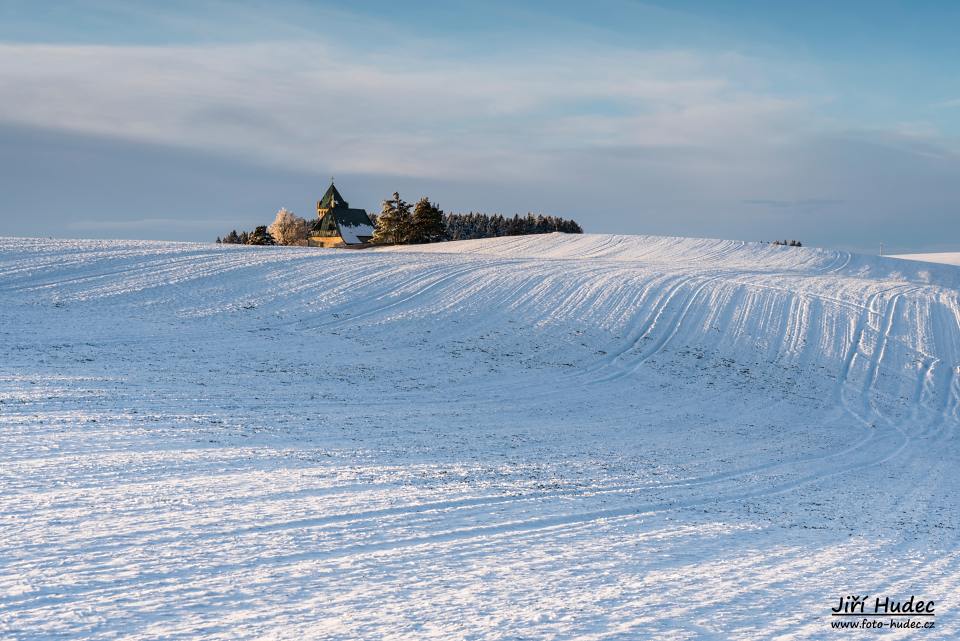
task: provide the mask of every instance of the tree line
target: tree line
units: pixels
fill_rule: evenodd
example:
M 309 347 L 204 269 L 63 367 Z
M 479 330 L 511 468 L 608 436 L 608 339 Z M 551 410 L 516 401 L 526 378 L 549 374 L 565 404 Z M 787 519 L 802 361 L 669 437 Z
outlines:
M 412 205 L 395 192 L 393 196 L 383 201 L 380 213 L 369 216 L 374 224 L 373 244 L 413 244 L 557 232 L 583 233 L 583 228 L 575 221 L 553 216 L 533 215 L 506 217 L 499 214 L 490 215 L 472 212 L 465 214 L 447 213 L 425 196 Z M 249 232 L 232 230 L 222 238 L 217 238 L 216 243 L 256 245 L 306 245 L 312 229 L 320 223 L 318 219 L 313 225 L 282 207 L 270 226 L 259 226 Z
M 252 232 L 232 230 L 222 238 L 218 237 L 215 242 L 228 244 L 263 245 L 306 245 L 310 230 L 309 226 L 306 220 L 297 216 L 285 208 L 280 208 L 272 224 L 268 226 L 258 226 Z
M 498 214 L 492 215 L 471 212 L 467 214 L 447 214 L 443 217 L 448 240 L 461 240 L 558 232 L 581 234 L 583 230 L 576 221 L 552 216 L 535 215 L 528 213 L 524 218 L 516 214 L 511 218 Z
M 215 241 L 219 244 L 268 245 L 273 245 L 277 244 L 275 240 L 267 230 L 267 226 L 257 226 L 253 232 L 242 231 L 238 233 L 236 230 L 232 230 L 222 238 L 218 237 Z
M 462 240 L 559 232 L 572 233 L 583 233 L 581 226 L 575 221 L 552 216 L 535 215 L 528 213 L 525 217 L 515 214 L 512 218 L 497 214 L 491 215 L 473 212 L 465 214 L 446 213 L 426 197 L 421 198 L 413 207 L 395 192 L 392 198 L 384 201 L 382 211 L 375 218 L 375 233 L 373 239 L 374 243 L 413 244 L 455 240 Z

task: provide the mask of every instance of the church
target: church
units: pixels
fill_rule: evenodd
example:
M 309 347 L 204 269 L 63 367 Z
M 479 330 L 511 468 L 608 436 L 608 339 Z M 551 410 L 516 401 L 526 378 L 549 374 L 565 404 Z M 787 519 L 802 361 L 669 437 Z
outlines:
M 369 244 L 374 232 L 373 225 L 365 209 L 350 208 L 332 182 L 317 206 L 318 219 L 313 224 L 308 242 L 308 246 L 321 247 L 361 247 Z

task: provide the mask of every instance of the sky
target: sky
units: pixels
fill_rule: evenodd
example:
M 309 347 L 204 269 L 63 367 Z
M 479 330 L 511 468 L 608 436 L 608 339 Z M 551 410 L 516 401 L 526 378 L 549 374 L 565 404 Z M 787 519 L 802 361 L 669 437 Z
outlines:
M 231 230 L 268 224 L 281 206 L 309 219 L 331 176 L 350 205 L 375 211 L 394 190 L 410 201 L 426 195 L 448 211 L 541 212 L 576 219 L 588 232 L 673 235 L 751 240 L 798 239 L 806 244 L 866 251 L 960 251 L 960 37 L 960 3 L 924 1 L 771 2 L 756 0 L 644 2 L 596 0 L 590 3 L 553 1 L 343 2 L 267 1 L 0 0 L 0 235 L 209 241 Z

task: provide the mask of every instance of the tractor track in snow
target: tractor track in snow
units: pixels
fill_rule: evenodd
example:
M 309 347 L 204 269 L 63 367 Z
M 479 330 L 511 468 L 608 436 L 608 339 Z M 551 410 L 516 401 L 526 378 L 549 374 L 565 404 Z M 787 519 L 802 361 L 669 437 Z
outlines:
M 822 637 L 804 604 L 800 624 L 741 611 L 744 600 L 776 601 L 784 592 L 816 604 L 837 585 L 836 566 L 847 564 L 846 583 L 942 596 L 960 584 L 960 540 L 952 482 L 960 413 L 960 271 L 837 252 L 701 239 L 549 235 L 367 252 L 195 248 L 188 245 L 31 241 L 28 252 L 0 238 L 0 292 L 16 295 L 0 311 L 0 326 L 14 331 L 0 346 L 0 432 L 8 457 L 0 503 L 0 545 L 6 574 L 0 580 L 0 632 L 31 630 L 27 637 L 158 636 L 261 636 L 266 628 L 306 637 L 319 629 L 287 624 L 347 625 L 345 636 L 377 636 L 405 617 L 428 618 L 415 637 L 468 636 L 447 626 L 454 611 L 480 622 L 496 609 L 498 634 L 525 634 L 536 627 L 505 605 L 530 597 L 516 587 L 536 582 L 535 610 L 577 600 L 574 621 L 637 605 L 617 585 L 658 609 L 705 590 L 712 617 L 700 633 L 755 629 L 756 636 Z M 584 630 L 559 622 L 557 638 L 573 638 Z M 161 610 L 176 615 L 178 630 L 155 617 Z M 888 559 L 918 559 L 923 565 L 891 566 Z M 680 614 L 659 624 L 678 631 Z M 865 504 L 862 498 L 880 486 L 886 491 Z M 413 614 L 402 603 L 427 604 Z M 502 595 L 488 612 L 475 609 Z

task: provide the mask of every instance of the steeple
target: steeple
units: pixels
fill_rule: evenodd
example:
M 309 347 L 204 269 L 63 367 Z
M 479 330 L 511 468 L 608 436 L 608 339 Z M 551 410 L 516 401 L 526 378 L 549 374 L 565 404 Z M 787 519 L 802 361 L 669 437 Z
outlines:
M 345 201 L 332 182 L 322 198 L 318 203 L 318 214 L 320 210 L 327 210 L 337 208 L 349 208 L 349 204 Z

